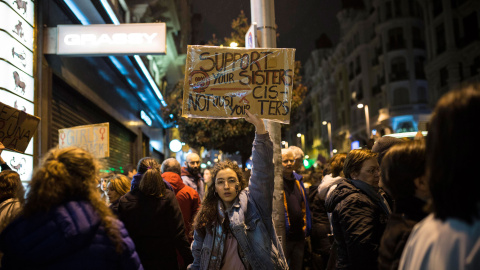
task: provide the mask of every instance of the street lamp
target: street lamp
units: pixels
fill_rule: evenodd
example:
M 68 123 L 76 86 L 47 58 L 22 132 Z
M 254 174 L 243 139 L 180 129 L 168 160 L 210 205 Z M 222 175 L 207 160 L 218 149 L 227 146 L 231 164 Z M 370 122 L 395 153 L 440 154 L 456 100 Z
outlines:
M 360 104 L 357 105 L 357 108 L 361 109 L 364 108 L 365 112 L 366 123 L 366 127 L 367 141 L 370 137 L 370 125 L 369 112 L 368 105 L 360 103 Z
M 332 147 L 333 149 L 332 145 L 331 128 L 331 122 L 329 121 L 323 121 L 322 124 L 327 126 L 327 130 L 329 142 L 329 152 L 331 158 L 333 156 Z
M 234 48 L 238 47 L 238 43 L 234 42 L 231 42 L 230 45 L 230 47 Z

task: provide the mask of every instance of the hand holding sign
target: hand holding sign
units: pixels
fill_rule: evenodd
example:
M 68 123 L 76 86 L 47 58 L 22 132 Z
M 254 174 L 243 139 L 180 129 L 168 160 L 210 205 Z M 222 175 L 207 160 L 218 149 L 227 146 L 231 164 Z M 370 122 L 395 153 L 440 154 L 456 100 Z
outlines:
M 247 110 L 259 117 L 282 123 L 289 123 L 294 70 L 294 49 L 259 48 L 255 49 L 217 47 L 211 46 L 188 46 L 188 50 L 184 88 L 182 116 L 186 117 L 223 119 L 228 118 L 244 118 Z
M 263 120 L 258 118 L 257 116 L 251 113 L 247 110 L 246 109 L 246 114 L 245 119 L 246 121 L 251 123 L 255 125 L 257 135 L 258 134 L 265 134 L 266 132 L 266 131 Z

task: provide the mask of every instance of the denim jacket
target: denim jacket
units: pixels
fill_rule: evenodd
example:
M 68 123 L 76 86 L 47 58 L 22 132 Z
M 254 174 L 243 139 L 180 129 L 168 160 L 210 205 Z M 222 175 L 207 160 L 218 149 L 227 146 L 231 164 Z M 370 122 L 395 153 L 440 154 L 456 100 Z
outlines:
M 274 182 L 273 145 L 268 134 L 256 134 L 252 154 L 252 174 L 250 180 L 249 187 L 241 191 L 233 203 L 232 208 L 227 211 L 231 232 L 237 240 L 240 252 L 240 257 L 244 263 L 248 262 L 248 267 L 255 269 L 289 269 L 282 248 L 277 238 L 272 218 L 272 213 Z M 223 207 L 219 207 L 218 223 L 210 229 L 195 230 L 192 251 L 195 260 L 189 269 L 220 269 L 224 250 L 224 233 L 222 229 L 223 218 L 227 218 L 224 213 Z

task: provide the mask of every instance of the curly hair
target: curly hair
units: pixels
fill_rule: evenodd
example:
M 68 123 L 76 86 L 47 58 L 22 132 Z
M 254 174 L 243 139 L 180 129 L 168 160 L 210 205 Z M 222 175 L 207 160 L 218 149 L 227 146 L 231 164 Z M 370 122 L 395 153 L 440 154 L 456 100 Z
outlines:
M 215 190 L 216 177 L 219 171 L 227 169 L 231 169 L 235 172 L 237 177 L 240 184 L 240 190 L 245 189 L 248 185 L 248 181 L 244 179 L 243 174 L 241 170 L 236 163 L 229 160 L 225 160 L 227 161 L 220 162 L 216 164 L 211 171 L 212 177 L 212 182 L 209 186 L 203 201 L 202 202 L 201 207 L 194 219 L 193 226 L 194 230 L 197 230 L 212 227 L 217 218 L 218 206 L 218 202 L 219 198 Z
M 11 198 L 15 198 L 23 201 L 24 190 L 23 186 L 21 182 L 19 174 L 17 172 L 9 170 L 5 170 L 0 173 L 0 203 L 6 200 Z
M 116 252 L 121 253 L 123 249 L 123 242 L 118 225 L 115 222 L 116 219 L 110 209 L 100 197 L 97 189 L 99 166 L 98 162 L 89 152 L 77 147 L 70 147 L 61 149 L 51 149 L 44 157 L 39 167 L 35 170 L 30 184 L 30 188 L 22 214 L 25 216 L 31 216 L 38 213 L 46 213 L 50 210 L 63 204 L 70 201 L 79 201 L 84 200 L 89 202 L 96 211 L 99 216 L 107 234 L 116 247 Z
M 372 158 L 376 158 L 377 154 L 370 151 L 371 150 L 365 149 L 354 149 L 356 150 L 351 150 L 347 155 L 345 160 L 343 169 L 345 177 L 350 179 L 352 178 L 351 174 L 354 173 L 360 172 L 361 169 L 364 162 Z

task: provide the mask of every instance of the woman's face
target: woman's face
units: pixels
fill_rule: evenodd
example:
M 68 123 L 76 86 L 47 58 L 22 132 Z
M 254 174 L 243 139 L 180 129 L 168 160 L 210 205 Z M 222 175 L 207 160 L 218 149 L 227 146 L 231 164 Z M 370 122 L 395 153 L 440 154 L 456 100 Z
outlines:
M 105 192 L 107 187 L 107 180 L 103 178 L 101 178 L 101 182 L 100 186 L 101 190 Z
M 215 190 L 220 198 L 223 202 L 228 209 L 232 204 L 237 195 L 237 188 L 240 189 L 239 182 L 237 175 L 232 169 L 228 168 L 219 171 L 216 176 L 215 185 Z
M 352 174 L 353 179 L 358 180 L 360 180 L 376 188 L 378 188 L 380 179 L 380 170 L 378 162 L 376 158 L 372 158 L 365 161 L 364 162 L 359 172 L 353 173 Z
M 113 202 L 119 199 L 120 198 L 120 194 L 116 192 L 113 188 L 111 183 L 108 183 L 106 191 L 108 197 L 110 202 Z
M 210 170 L 206 169 L 205 171 L 204 169 L 204 177 L 203 175 L 205 183 L 210 183 L 211 181 L 211 174 Z

